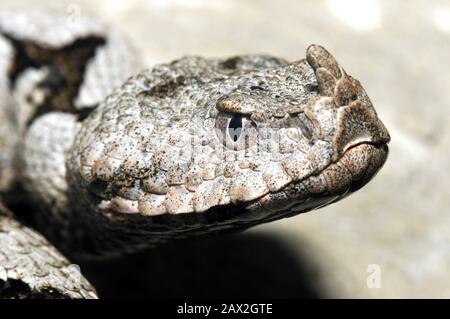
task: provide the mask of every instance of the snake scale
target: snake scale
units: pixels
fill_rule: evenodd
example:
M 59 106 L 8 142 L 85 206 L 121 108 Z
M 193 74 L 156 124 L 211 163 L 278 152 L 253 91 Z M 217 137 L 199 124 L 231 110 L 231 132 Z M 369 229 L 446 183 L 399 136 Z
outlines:
M 148 69 L 144 68 L 139 54 L 124 35 L 93 17 L 84 14 L 72 19 L 64 12 L 41 9 L 21 11 L 1 11 L 0 16 L 0 190 L 2 202 L 0 209 L 0 296 L 8 298 L 96 298 L 95 290 L 66 258 L 109 258 L 151 247 L 169 240 L 243 230 L 258 224 L 292 216 L 336 202 L 362 187 L 377 173 L 387 159 L 389 135 L 360 83 L 345 72 L 328 51 L 319 45 L 310 45 L 306 51 L 306 58 L 292 62 L 266 55 L 247 55 L 216 59 L 189 56 Z

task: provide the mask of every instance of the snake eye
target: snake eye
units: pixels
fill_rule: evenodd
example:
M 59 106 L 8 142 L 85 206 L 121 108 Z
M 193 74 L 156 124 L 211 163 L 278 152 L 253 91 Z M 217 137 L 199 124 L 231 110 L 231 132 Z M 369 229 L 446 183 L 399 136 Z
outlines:
M 247 116 L 240 114 L 235 114 L 220 112 L 217 117 L 215 122 L 216 134 L 223 145 L 232 150 L 240 150 L 248 148 L 256 142 L 256 124 Z
M 228 133 L 233 142 L 237 142 L 238 141 L 241 134 L 242 128 L 243 117 L 240 115 L 235 115 L 237 114 L 233 115 L 228 125 Z

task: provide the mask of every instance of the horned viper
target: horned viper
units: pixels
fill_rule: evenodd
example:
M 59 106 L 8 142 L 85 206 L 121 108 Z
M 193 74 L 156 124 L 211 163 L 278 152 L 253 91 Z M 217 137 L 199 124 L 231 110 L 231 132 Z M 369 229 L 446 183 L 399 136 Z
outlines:
M 46 10 L 4 11 L 0 13 L 0 189 L 3 203 L 0 220 L 0 297 L 59 297 L 82 298 L 96 297 L 95 291 L 58 251 L 69 257 L 86 258 L 105 258 L 144 249 L 168 240 L 240 230 L 321 207 L 343 198 L 366 184 L 382 166 L 387 158 L 389 135 L 361 84 L 345 72 L 328 51 L 319 45 L 311 45 L 306 50 L 306 58 L 291 62 L 267 55 L 248 55 L 214 59 L 190 56 L 144 70 L 138 53 L 123 34 L 90 16 L 82 15 L 71 21 L 65 13 Z

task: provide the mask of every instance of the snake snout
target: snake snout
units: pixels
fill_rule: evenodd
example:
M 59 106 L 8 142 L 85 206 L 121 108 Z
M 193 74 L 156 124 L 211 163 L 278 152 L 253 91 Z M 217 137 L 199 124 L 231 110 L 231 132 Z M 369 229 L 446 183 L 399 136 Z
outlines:
M 371 102 L 360 82 L 347 74 L 330 53 L 324 48 L 318 45 L 311 45 L 307 50 L 307 60 L 314 71 L 319 88 L 320 98 L 311 100 L 304 111 L 318 129 L 320 138 L 332 142 L 333 148 L 333 161 L 337 160 L 349 149 L 359 144 L 366 143 L 381 145 L 389 142 L 390 136 L 384 125 L 379 119 Z
M 384 125 L 377 116 L 373 108 L 363 104 L 359 101 L 357 101 L 347 106 L 343 107 L 338 111 L 336 119 L 336 131 L 333 140 L 333 146 L 335 158 L 339 157 L 352 147 L 363 143 L 367 143 L 375 145 L 386 145 L 390 140 L 390 136 Z

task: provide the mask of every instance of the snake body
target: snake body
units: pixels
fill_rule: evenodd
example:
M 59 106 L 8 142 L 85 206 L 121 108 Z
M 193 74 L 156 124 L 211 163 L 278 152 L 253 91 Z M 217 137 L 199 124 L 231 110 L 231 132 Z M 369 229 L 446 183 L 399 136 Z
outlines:
M 2 12 L 0 16 L 0 122 L 0 189 L 5 206 L 0 221 L 0 284 L 0 295 L 11 296 L 12 284 L 21 281 L 26 285 L 29 296 L 95 297 L 95 290 L 81 277 L 78 289 L 57 278 L 70 278 L 69 263 L 52 245 L 71 258 L 106 258 L 147 248 L 169 240 L 245 229 L 258 224 L 291 216 L 330 204 L 361 188 L 377 173 L 387 159 L 389 135 L 361 84 L 346 73 L 327 50 L 317 45 L 308 46 L 305 59 L 292 62 L 266 55 L 248 55 L 222 59 L 186 57 L 142 71 L 139 55 L 124 35 L 89 16 L 83 15 L 72 21 L 65 14 L 47 10 Z M 36 266 L 24 268 L 20 260 L 25 255 L 25 264 Z M 42 233 L 49 242 L 28 225 Z

